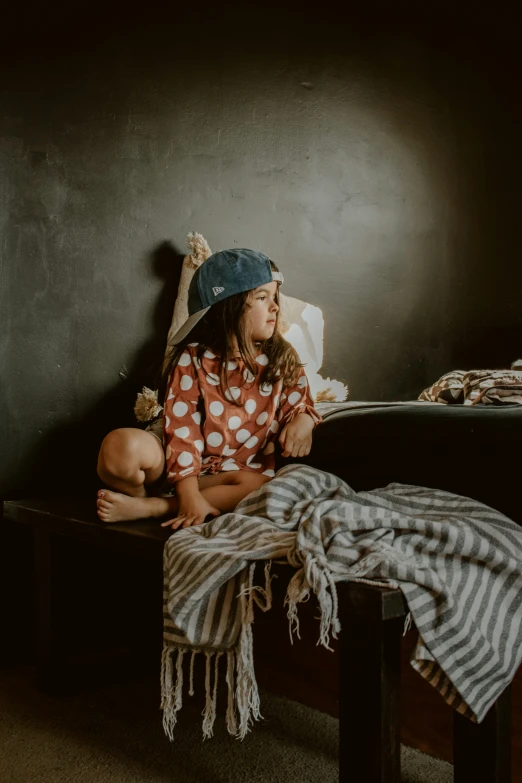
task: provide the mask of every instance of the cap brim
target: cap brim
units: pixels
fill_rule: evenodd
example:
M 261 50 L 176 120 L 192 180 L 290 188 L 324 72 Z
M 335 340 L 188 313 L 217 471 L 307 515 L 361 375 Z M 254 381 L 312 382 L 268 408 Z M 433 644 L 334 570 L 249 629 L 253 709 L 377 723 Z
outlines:
M 168 340 L 169 344 L 176 345 L 185 339 L 200 320 L 208 311 L 211 307 L 206 307 L 190 316 L 176 333 Z

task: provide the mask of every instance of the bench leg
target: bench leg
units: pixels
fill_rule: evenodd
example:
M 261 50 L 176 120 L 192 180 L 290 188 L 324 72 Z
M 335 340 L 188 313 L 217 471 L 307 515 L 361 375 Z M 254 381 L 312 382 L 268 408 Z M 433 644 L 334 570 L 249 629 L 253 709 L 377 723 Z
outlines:
M 56 615 L 57 610 L 55 585 L 56 575 L 53 570 L 52 555 L 53 535 L 45 530 L 36 528 L 34 532 L 34 547 L 38 618 L 37 680 L 37 686 L 41 690 L 52 695 L 60 695 L 65 692 L 66 670 L 67 662 L 62 653 L 62 646 L 57 641 L 56 634 L 57 630 Z
M 339 783 L 352 783 L 357 780 L 366 783 L 400 783 L 400 703 L 401 645 L 404 623 L 403 617 L 383 621 L 355 615 L 346 615 L 341 618 L 342 630 L 340 636 L 340 703 L 339 707 L 340 757 Z
M 508 686 L 492 706 L 483 721 L 479 724 L 474 723 L 458 713 L 454 713 L 454 783 L 466 783 L 470 780 L 474 780 L 478 783 L 510 783 L 511 779 L 511 686 Z

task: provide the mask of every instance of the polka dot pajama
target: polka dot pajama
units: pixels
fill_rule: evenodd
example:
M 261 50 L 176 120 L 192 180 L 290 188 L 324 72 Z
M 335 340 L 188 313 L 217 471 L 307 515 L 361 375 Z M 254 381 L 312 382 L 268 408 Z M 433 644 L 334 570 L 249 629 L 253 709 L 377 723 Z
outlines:
M 227 369 L 229 389 L 222 395 L 219 377 L 219 358 L 207 350 L 199 360 L 197 353 L 197 342 L 186 347 L 170 377 L 164 407 L 164 441 L 168 482 L 172 484 L 186 477 L 237 470 L 245 470 L 273 477 L 275 462 L 275 440 L 282 428 L 299 413 L 307 412 L 317 424 L 322 420 L 314 407 L 304 369 L 300 369 L 296 385 L 284 389 L 282 380 L 270 385 L 262 382 L 262 369 L 268 365 L 268 357 L 261 352 L 256 358 L 261 372 L 255 377 L 246 367 L 242 360 L 229 361 Z

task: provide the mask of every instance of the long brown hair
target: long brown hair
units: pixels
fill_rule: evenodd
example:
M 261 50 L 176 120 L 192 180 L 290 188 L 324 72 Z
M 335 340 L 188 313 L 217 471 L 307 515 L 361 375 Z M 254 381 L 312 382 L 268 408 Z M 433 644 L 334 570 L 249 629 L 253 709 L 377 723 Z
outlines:
M 264 341 L 254 342 L 249 332 L 247 315 L 250 307 L 251 291 L 239 293 L 214 304 L 182 342 L 174 346 L 167 356 L 163 372 L 162 385 L 165 389 L 169 379 L 188 343 L 198 343 L 197 356 L 200 362 L 206 350 L 212 351 L 220 360 L 220 388 L 224 396 L 229 387 L 227 366 L 228 362 L 236 358 L 235 344 L 236 339 L 240 356 L 253 377 L 263 373 L 263 384 L 272 384 L 282 378 L 284 388 L 296 384 L 299 369 L 302 365 L 294 348 L 279 332 L 279 309 L 276 315 L 275 329 L 271 337 Z M 269 361 L 267 367 L 262 367 L 254 360 L 259 351 L 264 353 Z M 278 271 L 277 265 L 270 261 L 273 271 Z M 276 294 L 276 303 L 279 304 L 279 285 Z M 227 398 L 233 401 L 232 395 L 228 394 Z

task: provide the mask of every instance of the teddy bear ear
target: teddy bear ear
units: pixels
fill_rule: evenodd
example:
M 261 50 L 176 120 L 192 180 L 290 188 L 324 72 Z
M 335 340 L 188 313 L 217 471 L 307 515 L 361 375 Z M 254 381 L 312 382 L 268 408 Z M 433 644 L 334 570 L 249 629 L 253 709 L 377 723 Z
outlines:
M 519 359 L 512 362 L 511 367 L 512 371 L 513 370 L 519 371 L 522 370 L 522 359 Z
M 190 232 L 187 237 L 187 244 L 189 251 L 187 257 L 191 266 L 195 268 L 199 267 L 212 253 L 212 252 L 205 238 L 200 234 L 196 232 Z

